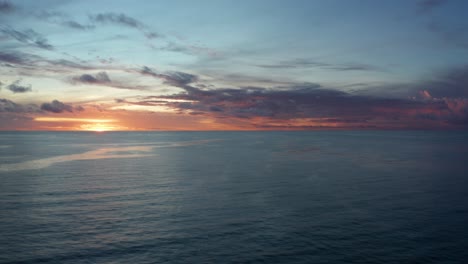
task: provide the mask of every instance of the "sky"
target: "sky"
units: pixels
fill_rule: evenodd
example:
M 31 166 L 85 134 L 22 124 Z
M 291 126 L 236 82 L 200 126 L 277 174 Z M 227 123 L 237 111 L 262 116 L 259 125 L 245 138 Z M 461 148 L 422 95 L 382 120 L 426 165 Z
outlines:
M 245 0 L 155 1 L 133 0 L 74 1 L 64 0 L 0 0 L 0 130 L 83 130 L 96 131 L 119 130 L 304 130 L 327 129 L 435 129 L 439 130 L 468 129 L 468 0 L 290 0 Z

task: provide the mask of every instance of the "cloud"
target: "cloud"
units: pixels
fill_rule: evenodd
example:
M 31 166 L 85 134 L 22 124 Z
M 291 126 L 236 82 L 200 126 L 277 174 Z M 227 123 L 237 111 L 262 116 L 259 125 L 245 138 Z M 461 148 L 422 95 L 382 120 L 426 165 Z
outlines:
M 90 18 L 93 21 L 101 23 L 110 23 L 117 24 L 129 27 L 136 28 L 140 29 L 145 27 L 144 24 L 137 20 L 122 13 L 119 14 L 115 13 L 100 13 L 96 15 L 91 15 Z
M 14 11 L 15 8 L 14 5 L 7 1 L 0 1 L 0 13 L 9 13 L 13 11 Z
M 152 69 L 150 67 L 144 66 L 142 66 L 144 67 L 140 70 L 138 72 L 144 75 L 153 76 L 151 77 L 160 78 L 164 78 L 164 75 L 157 73 Z
M 74 84 L 83 84 L 96 85 L 100 85 L 113 88 L 131 90 L 146 90 L 150 88 L 152 88 L 148 86 L 127 84 L 116 81 L 112 81 L 109 77 L 106 72 L 103 71 L 93 75 L 91 74 L 83 74 L 79 76 L 76 76 L 71 79 L 71 83 Z
M 77 105 L 79 106 L 75 106 L 74 109 L 77 111 L 85 111 L 85 108 L 83 106 Z
M 27 60 L 28 62 L 28 57 L 21 53 L 15 52 L 8 52 L 8 53 L 0 51 L 0 61 L 3 62 L 15 64 L 26 64 Z
M 23 112 L 21 105 L 17 104 L 14 102 L 10 100 L 2 98 L 0 98 L 0 112 Z
M 61 24 L 65 26 L 70 28 L 82 30 L 87 30 L 92 29 L 95 27 L 92 25 L 87 25 L 81 24 L 75 21 L 69 20 L 65 21 L 62 21 Z
M 72 106 L 61 102 L 57 100 L 54 100 L 50 103 L 43 103 L 40 108 L 45 111 L 50 112 L 57 113 L 61 113 L 66 111 L 69 112 L 73 112 L 73 108 Z
M 96 69 L 93 66 L 75 62 L 68 60 L 62 59 L 58 59 L 60 60 L 44 60 L 48 63 L 54 66 L 57 66 L 69 68 L 74 70 L 77 69 L 83 70 L 87 70 Z
M 262 68 L 271 69 L 291 69 L 312 68 L 327 69 L 331 70 L 340 71 L 378 71 L 382 70 L 378 67 L 366 64 L 352 63 L 334 64 L 317 61 L 309 59 L 296 59 L 294 60 L 284 61 L 274 64 L 260 64 L 255 66 Z
M 2 33 L 22 43 L 37 47 L 43 49 L 52 50 L 54 47 L 48 43 L 48 40 L 40 34 L 31 29 L 30 29 L 23 31 L 19 31 L 14 29 L 10 27 L 1 27 L 0 29 L 0 33 Z
M 136 103 L 142 105 L 163 105 L 183 113 L 211 116 L 220 120 L 227 120 L 240 119 L 262 128 L 281 126 L 289 122 L 298 128 L 307 129 L 320 123 L 320 126 L 339 125 L 350 127 L 409 128 L 455 126 L 468 126 L 468 101 L 464 99 L 433 99 L 387 98 L 365 95 L 357 95 L 311 83 L 307 83 L 299 85 L 270 89 L 258 87 L 246 87 L 239 89 L 228 88 L 204 90 L 187 84 L 181 86 L 185 91 L 177 94 L 162 96 L 149 96 Z
M 468 98 L 468 65 L 462 65 L 440 71 L 431 73 L 431 75 L 423 79 L 408 83 L 380 84 L 371 85 L 363 89 L 355 90 L 352 93 L 356 95 L 399 98 L 408 98 L 416 96 L 424 99 L 433 98 L 439 99 L 446 98 Z
M 109 84 L 111 81 L 106 72 L 100 72 L 94 75 L 88 74 L 84 74 L 80 76 L 74 77 L 73 80 L 75 82 L 89 84 Z
M 196 82 L 199 78 L 195 75 L 194 75 L 187 73 L 177 71 L 174 71 L 166 73 L 166 82 L 175 86 L 180 87 L 187 88 L 187 85 L 191 83 Z
M 93 66 L 81 63 L 79 63 L 64 59 L 47 59 L 43 57 L 33 54 L 20 52 L 9 50 L 8 52 L 4 52 L 0 51 L 0 63 L 2 62 L 10 66 L 22 67 L 29 70 L 41 72 L 41 71 L 62 72 L 69 70 L 91 70 L 97 68 Z
M 88 30 L 93 29 L 96 27 L 94 25 L 90 24 L 84 24 L 70 19 L 70 16 L 64 13 L 55 11 L 41 11 L 43 12 L 36 13 L 35 16 L 39 19 L 46 21 L 50 23 L 64 26 L 70 28 L 80 30 Z
M 433 80 L 423 81 L 415 85 L 415 86 L 419 87 L 419 90 L 423 89 L 429 91 L 432 96 L 438 98 L 448 97 L 449 98 L 468 98 L 468 65 L 453 68 L 434 74 Z
M 168 41 L 166 45 L 159 47 L 151 46 L 153 49 L 165 51 L 182 53 L 188 55 L 205 55 L 209 57 L 215 58 L 219 57 L 219 52 L 213 49 L 201 46 L 188 44 L 182 44 L 171 41 Z
M 223 112 L 228 115 L 247 118 L 257 116 L 280 117 L 297 116 L 320 116 L 323 114 L 347 114 L 349 110 L 341 112 L 341 110 L 347 107 L 358 106 L 360 102 L 360 98 L 350 98 L 346 93 L 335 90 L 323 89 L 319 84 L 305 84 L 301 87 L 292 87 L 287 90 L 273 90 L 255 87 L 249 87 L 238 89 L 224 88 L 226 89 L 203 90 L 193 87 L 186 89 L 186 93 L 182 93 L 173 96 L 161 97 L 171 99 L 181 99 L 193 102 L 171 103 L 169 104 L 181 109 L 195 109 L 198 111 L 206 111 L 210 112 L 215 109 L 219 112 Z
M 94 15 L 90 15 L 89 18 L 92 22 L 96 23 L 105 24 L 111 24 L 123 26 L 136 29 L 143 33 L 144 36 L 149 39 L 153 39 L 162 36 L 158 33 L 153 31 L 146 25 L 140 21 L 136 19 L 126 15 L 122 13 L 117 13 L 110 12 L 106 13 L 99 13 Z
M 418 3 L 418 7 L 420 12 L 425 13 L 432 11 L 432 10 L 441 6 L 447 2 L 449 1 L 447 0 L 420 0 Z
M 164 80 L 166 84 L 172 85 L 178 87 L 187 89 L 191 89 L 191 87 L 186 85 L 195 82 L 198 80 L 198 76 L 191 74 L 177 71 L 173 71 L 164 73 L 158 73 L 154 70 L 144 65 L 142 69 L 137 71 L 137 72 L 141 74 L 151 76 L 160 79 Z
M 39 112 L 37 105 L 33 104 L 19 104 L 12 101 L 4 98 L 0 98 L 0 112 L 21 113 L 30 113 Z
M 439 21 L 432 21 L 427 25 L 428 30 L 440 37 L 444 41 L 460 48 L 468 49 L 468 35 L 467 33 L 468 29 L 468 25 L 446 25 Z
M 8 89 L 12 92 L 15 93 L 21 93 L 32 92 L 31 85 L 29 85 L 25 86 L 20 84 L 21 80 L 17 80 L 15 81 L 6 87 Z

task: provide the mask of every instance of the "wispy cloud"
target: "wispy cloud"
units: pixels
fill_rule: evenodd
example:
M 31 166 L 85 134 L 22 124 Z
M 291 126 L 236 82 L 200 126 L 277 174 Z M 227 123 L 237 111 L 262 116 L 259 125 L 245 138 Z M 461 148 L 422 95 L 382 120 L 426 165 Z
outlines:
M 138 28 L 141 29 L 145 27 L 141 22 L 137 20 L 122 13 L 118 14 L 119 13 L 101 13 L 99 14 L 90 16 L 91 20 L 102 23 L 111 23 L 118 24 L 134 28 Z
M 447 25 L 439 21 L 434 20 L 429 23 L 427 27 L 429 31 L 434 33 L 446 42 L 463 49 L 468 49 L 468 24 L 464 25 L 459 25 L 455 26 L 451 25 Z
M 56 11 L 40 11 L 42 12 L 35 13 L 35 15 L 38 19 L 46 21 L 50 23 L 64 26 L 72 29 L 83 30 L 87 30 L 94 29 L 95 25 L 88 23 L 87 24 L 78 22 L 74 20 L 68 15 L 64 13 Z
M 70 28 L 82 30 L 87 30 L 92 29 L 95 27 L 92 25 L 88 25 L 82 24 L 78 22 L 70 20 L 65 20 L 67 21 L 63 21 L 61 24 Z
M 113 88 L 131 90 L 146 90 L 152 87 L 149 86 L 128 84 L 113 80 L 111 80 L 107 73 L 104 71 L 93 74 L 83 74 L 79 76 L 72 77 L 70 82 L 75 85 L 79 84 L 90 85 L 99 85 L 108 87 Z M 120 70 L 128 70 L 123 68 Z
M 186 85 L 197 81 L 198 80 L 198 76 L 191 74 L 183 72 L 176 71 L 161 73 L 159 73 L 149 67 L 145 66 L 144 65 L 142 69 L 137 71 L 141 74 L 151 76 L 160 79 L 164 80 L 167 84 L 182 88 L 190 89 L 190 87 Z
M 263 68 L 272 69 L 288 69 L 315 68 L 326 69 L 338 71 L 380 71 L 382 68 L 371 65 L 358 63 L 345 63 L 339 64 L 327 63 L 310 59 L 294 59 L 296 60 L 283 61 L 273 64 L 259 64 L 254 66 Z
M 160 36 L 160 34 L 152 30 L 146 25 L 140 21 L 134 18 L 122 13 L 115 13 L 110 12 L 106 13 L 100 13 L 89 16 L 90 20 L 95 23 L 106 24 L 111 24 L 123 26 L 140 30 L 144 34 L 146 38 L 151 39 L 156 38 Z
M 439 7 L 448 2 L 448 0 L 420 0 L 418 3 L 418 7 L 420 12 L 425 13 L 432 11 L 434 9 Z
M 6 26 L 2 26 L 1 28 L 0 26 L 0 33 L 1 33 L 22 43 L 26 44 L 40 48 L 50 50 L 54 49 L 54 47 L 50 44 L 49 44 L 47 39 L 43 36 L 35 31 L 31 29 L 29 29 L 22 31 L 16 30 L 10 27 Z

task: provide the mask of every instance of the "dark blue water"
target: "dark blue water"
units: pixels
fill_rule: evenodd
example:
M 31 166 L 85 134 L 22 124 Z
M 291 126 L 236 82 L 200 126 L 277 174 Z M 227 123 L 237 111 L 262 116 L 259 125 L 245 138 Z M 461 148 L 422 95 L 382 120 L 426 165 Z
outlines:
M 468 256 L 468 138 L 467 132 L 396 132 L 357 131 L 353 132 L 194 132 L 102 133 L 0 132 L 0 263 L 466 263 Z

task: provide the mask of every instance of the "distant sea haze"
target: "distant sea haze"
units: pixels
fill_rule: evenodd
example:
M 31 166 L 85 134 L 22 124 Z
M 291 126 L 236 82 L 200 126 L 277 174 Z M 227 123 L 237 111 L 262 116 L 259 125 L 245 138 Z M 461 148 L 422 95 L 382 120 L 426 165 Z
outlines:
M 468 258 L 468 136 L 465 132 L 385 131 L 313 131 L 304 132 L 0 132 L 0 263 L 264 263 L 465 263 Z

